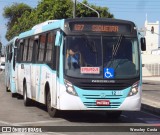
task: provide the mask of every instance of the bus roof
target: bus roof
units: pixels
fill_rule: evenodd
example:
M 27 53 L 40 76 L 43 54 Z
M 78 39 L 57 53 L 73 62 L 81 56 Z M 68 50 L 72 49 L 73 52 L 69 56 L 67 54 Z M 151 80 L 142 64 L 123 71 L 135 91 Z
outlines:
M 66 34 L 69 33 L 70 29 L 68 25 L 68 24 L 74 22 L 72 23 L 85 22 L 99 23 L 104 22 L 102 23 L 119 24 L 125 24 L 123 25 L 127 24 L 133 26 L 131 27 L 136 27 L 134 23 L 131 21 L 117 19 L 107 18 L 86 17 L 87 18 L 72 18 L 68 19 L 54 20 L 49 20 L 40 24 L 35 25 L 31 30 L 24 32 L 19 35 L 19 39 L 20 39 L 41 33 L 46 32 L 53 29 L 60 29 L 66 33 Z M 68 27 L 68 29 L 66 32 L 66 28 Z
M 53 23 L 59 20 L 48 20 L 44 22 L 36 25 L 33 27 L 31 28 L 33 29 L 37 29 L 42 27 L 43 26 L 47 25 L 51 23 Z
M 62 29 L 63 31 L 64 25 L 64 19 L 60 20 L 51 20 L 53 21 L 49 23 L 45 23 L 45 22 L 34 26 L 31 30 L 24 32 L 19 35 L 19 39 L 26 37 L 27 37 L 38 34 L 44 32 L 46 32 L 53 29 Z M 46 22 L 48 22 L 47 20 Z
M 73 18 L 65 19 L 65 22 L 69 22 L 82 21 L 95 22 L 99 21 L 97 22 L 104 22 L 113 23 L 111 22 L 115 23 L 113 22 L 118 23 L 123 23 L 128 24 L 135 25 L 134 22 L 127 20 L 118 19 L 110 18 L 104 18 L 90 17 L 86 17 L 82 18 Z

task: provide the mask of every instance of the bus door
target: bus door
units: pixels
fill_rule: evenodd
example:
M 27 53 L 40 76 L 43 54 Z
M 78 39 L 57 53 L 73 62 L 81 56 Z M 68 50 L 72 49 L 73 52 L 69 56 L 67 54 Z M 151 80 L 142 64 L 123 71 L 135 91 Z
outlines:
M 32 99 L 34 99 L 35 101 L 36 97 L 36 89 L 37 91 L 36 87 L 38 80 L 39 68 L 38 64 L 36 64 L 37 59 L 38 45 L 39 42 L 38 37 L 34 37 L 37 39 L 34 40 L 33 49 L 33 54 L 31 55 L 33 55 L 32 59 L 33 63 L 32 61 L 33 64 L 31 66 L 31 95 Z
M 54 55 L 52 56 L 54 57 L 53 64 L 53 70 L 54 70 L 56 71 L 54 75 L 53 74 L 52 85 L 53 83 L 52 88 L 53 88 L 52 93 L 52 97 L 51 102 L 52 100 L 52 106 L 55 107 L 60 108 L 59 104 L 56 103 L 59 103 L 57 96 L 61 94 L 59 93 L 60 87 L 60 82 L 59 84 L 60 78 L 60 72 L 59 74 L 60 70 L 60 64 L 59 66 L 60 62 L 60 47 L 58 46 L 56 47 L 54 47 L 53 52 Z
M 16 89 L 19 94 L 20 92 L 20 91 L 19 88 L 20 90 L 19 85 L 19 81 L 18 83 L 19 79 L 18 78 L 20 70 L 19 69 L 19 64 L 16 64 L 15 69 L 15 77 Z
M 38 65 L 33 65 L 32 67 L 31 80 L 32 84 L 31 82 L 31 91 L 32 99 L 36 100 L 36 94 L 38 89 L 37 88 L 39 84 L 39 80 L 40 68 Z
M 23 85 L 24 71 L 24 64 L 18 64 L 17 68 L 16 66 L 17 70 L 17 81 L 18 91 L 17 89 L 18 93 L 24 94 L 23 93 Z
M 46 80 L 47 72 L 45 68 L 44 69 L 43 65 L 40 64 L 37 68 L 36 73 L 36 87 L 35 85 L 36 89 L 36 94 L 35 92 L 36 96 L 36 100 L 43 103 L 43 102 L 40 97 L 42 96 L 40 95 L 44 92 L 41 91 L 44 91 L 44 87 Z
M 8 48 L 10 48 L 9 44 L 6 48 L 6 59 L 5 63 L 6 61 L 5 66 L 5 74 L 6 78 L 5 79 L 5 84 L 7 88 L 9 85 L 9 74 L 10 76 L 9 69 L 9 61 L 10 49 Z
M 20 45 L 18 46 L 17 56 L 20 56 L 15 59 L 17 60 L 16 67 L 16 79 L 15 77 L 16 83 L 16 88 L 18 93 L 23 94 L 23 84 L 24 70 L 24 64 L 20 62 L 24 61 L 23 60 L 23 51 L 24 45 L 23 40 L 20 40 Z M 20 53 L 19 55 L 18 53 L 19 51 Z
M 14 84 L 16 80 L 15 81 L 16 77 L 15 72 L 16 60 L 17 48 L 14 48 L 13 59 L 12 63 L 13 62 L 12 66 L 13 70 L 12 77 L 13 80 L 12 80 Z M 16 92 L 15 90 L 14 92 Z

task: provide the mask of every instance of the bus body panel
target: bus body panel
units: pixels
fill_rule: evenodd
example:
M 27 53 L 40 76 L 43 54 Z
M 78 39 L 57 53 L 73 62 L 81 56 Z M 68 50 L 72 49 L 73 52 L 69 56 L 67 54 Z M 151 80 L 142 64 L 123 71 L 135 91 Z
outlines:
M 19 74 L 18 75 L 18 79 L 20 83 L 18 83 L 18 87 L 19 89 L 18 93 L 23 95 L 23 81 L 26 80 L 27 86 L 27 93 L 28 98 L 32 99 L 41 103 L 45 104 L 45 87 L 48 82 L 52 98 L 51 103 L 52 101 L 52 106 L 56 107 L 57 100 L 56 102 L 57 96 L 57 92 L 56 72 L 51 70 L 49 67 L 44 64 L 27 64 L 23 63 L 24 68 L 22 70 L 21 68 L 21 64 L 18 64 L 19 69 L 17 70 L 21 73 Z
M 10 88 L 11 93 L 17 93 L 15 81 L 16 81 L 15 78 L 16 80 L 15 76 L 16 77 L 15 69 L 14 65 L 15 67 L 15 54 L 16 56 L 15 52 L 16 54 L 15 50 L 16 46 L 16 40 L 19 38 L 17 37 L 14 38 L 10 41 L 9 42 L 6 46 L 7 47 L 5 48 L 10 47 L 10 55 L 7 54 L 9 50 L 6 51 L 6 57 L 7 55 L 5 62 L 5 86 L 9 88 Z
M 38 68 L 32 64 L 31 65 L 31 85 L 30 83 L 31 87 L 31 98 L 34 99 L 36 98 L 36 84 L 38 80 L 37 79 L 37 75 L 36 75 L 39 69 L 40 68 Z
M 141 95 L 142 91 L 140 86 L 139 88 L 139 92 L 135 95 L 130 97 L 126 97 L 124 101 L 121 105 L 119 109 L 121 110 L 132 111 L 140 111 L 141 109 L 141 99 L 142 93 Z
M 133 84 L 124 89 L 115 90 L 105 89 L 84 89 L 77 87 L 79 86 L 73 85 L 73 86 L 78 96 L 74 96 L 66 92 L 66 87 L 64 82 L 65 76 L 69 77 L 65 74 L 65 66 L 64 64 L 68 57 L 65 58 L 64 50 L 66 46 L 65 45 L 65 40 L 69 34 L 71 37 L 75 35 L 78 36 L 84 36 L 84 39 L 90 36 L 97 36 L 106 37 L 104 36 L 113 37 L 118 37 L 124 33 L 107 33 L 102 32 L 84 31 L 81 32 L 81 23 L 85 22 L 85 19 L 75 19 L 78 27 L 76 29 L 80 30 L 74 33 L 74 29 L 71 30 L 69 27 L 69 22 L 74 23 L 74 19 L 68 19 L 64 20 L 60 20 L 40 28 L 30 30 L 19 35 L 20 40 L 22 39 L 33 37 L 40 37 L 42 33 L 46 33 L 50 31 L 60 31 L 62 35 L 59 55 L 56 59 L 58 64 L 56 68 L 57 69 L 53 69 L 53 63 L 49 67 L 49 64 L 42 61 L 34 60 L 30 62 L 25 62 L 21 61 L 18 63 L 16 63 L 16 86 L 18 93 L 23 94 L 23 90 L 24 80 L 27 84 L 27 91 L 28 97 L 41 103 L 46 104 L 46 92 L 49 91 L 51 95 L 51 107 L 62 110 L 121 110 L 128 110 L 132 111 L 136 110 L 140 110 L 141 102 L 141 97 L 142 89 L 141 91 L 142 79 L 142 70 L 141 63 L 140 48 L 139 52 L 135 53 L 140 59 L 140 65 L 138 65 L 140 69 L 139 77 L 132 78 L 132 77 L 126 79 L 120 78 L 116 80 L 124 81 L 130 78 L 134 80 L 135 78 L 140 80 L 137 94 L 133 96 L 128 96 Z M 90 22 L 97 22 L 95 23 L 103 22 L 107 23 L 108 20 L 111 25 L 111 22 L 119 23 L 126 25 L 126 26 L 131 25 L 132 31 L 134 28 L 134 32 L 128 33 L 124 36 L 132 38 L 136 38 L 138 37 L 135 33 L 135 28 L 134 23 L 127 21 L 118 20 L 100 19 L 96 21 L 96 19 L 93 21 L 93 18 L 86 21 Z M 99 105 L 95 104 L 100 100 L 106 100 L 110 102 L 110 105 Z M 77 77 L 80 81 L 87 78 L 81 78 Z M 108 80 L 102 76 L 101 80 Z M 68 76 L 73 79 L 75 76 Z M 112 94 L 116 92 L 116 95 Z M 80 23 L 79 25 L 78 20 Z M 51 44 L 54 45 L 54 43 Z
M 24 71 L 24 64 L 18 64 L 18 73 L 17 71 L 18 77 L 17 76 L 18 86 L 18 93 L 22 94 L 23 96 L 23 84 L 25 80 Z
M 139 104 L 141 101 L 141 95 L 142 91 L 140 86 L 138 91 L 139 91 L 135 96 L 127 97 L 130 90 L 130 87 L 124 90 L 121 90 L 122 93 L 123 91 L 123 95 L 121 96 L 113 96 L 112 93 L 114 91 L 108 90 L 102 90 L 104 91 L 98 90 L 84 90 L 77 88 L 76 89 L 78 96 L 74 96 L 69 94 L 65 91 L 65 86 L 63 85 L 61 85 L 60 100 L 60 110 L 118 110 L 139 111 L 141 107 L 141 104 Z M 110 101 L 110 105 L 108 106 L 97 106 L 96 104 L 96 100 L 108 100 Z M 120 99 L 117 99 L 118 98 Z

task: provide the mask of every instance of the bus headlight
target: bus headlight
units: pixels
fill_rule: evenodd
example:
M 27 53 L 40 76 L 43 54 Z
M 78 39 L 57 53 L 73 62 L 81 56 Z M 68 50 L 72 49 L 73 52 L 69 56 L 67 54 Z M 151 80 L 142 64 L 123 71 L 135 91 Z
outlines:
M 66 80 L 64 80 L 64 81 L 66 88 L 66 92 L 72 95 L 77 96 L 78 96 L 76 91 L 75 91 L 74 87 L 71 82 L 70 82 Z
M 139 81 L 133 84 L 129 93 L 128 96 L 132 96 L 137 94 L 138 92 Z

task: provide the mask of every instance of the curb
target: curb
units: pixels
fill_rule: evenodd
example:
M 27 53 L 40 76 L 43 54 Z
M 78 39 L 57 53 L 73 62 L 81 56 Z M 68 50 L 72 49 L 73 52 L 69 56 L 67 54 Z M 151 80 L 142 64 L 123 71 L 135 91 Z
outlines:
M 154 84 L 157 85 L 155 84 L 159 85 L 160 83 L 160 81 L 155 81 L 157 80 L 153 81 L 155 80 L 144 80 L 143 79 L 142 84 L 152 84 L 150 85 Z
M 160 108 L 153 107 L 153 106 L 142 103 L 141 106 L 141 110 L 146 111 L 152 113 L 156 115 L 160 115 Z

